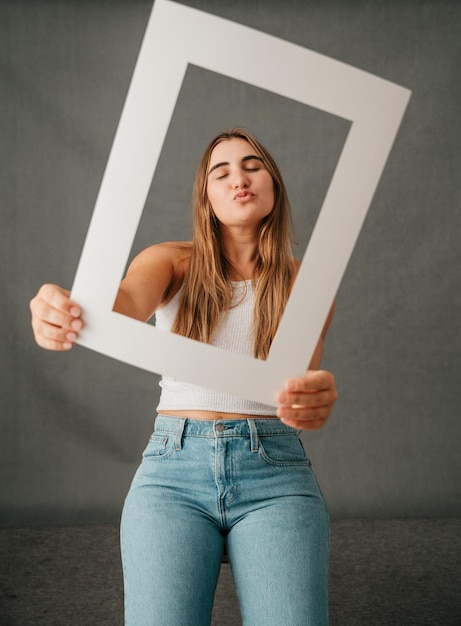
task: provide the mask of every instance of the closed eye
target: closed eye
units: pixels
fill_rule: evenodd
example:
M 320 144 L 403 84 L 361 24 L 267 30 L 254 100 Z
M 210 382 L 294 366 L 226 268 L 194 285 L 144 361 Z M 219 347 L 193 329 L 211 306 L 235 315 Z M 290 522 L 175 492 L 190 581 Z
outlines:
M 257 156 L 253 155 L 248 155 L 242 159 L 242 163 L 248 171 L 256 171 L 260 169 L 263 162 L 261 158 Z
M 264 163 L 261 157 L 253 155 L 249 155 L 242 158 L 242 165 L 246 165 L 250 162 L 255 162 L 260 163 L 264 166 Z M 212 166 L 208 173 L 208 177 L 212 172 L 216 172 L 220 168 L 227 166 L 229 166 L 229 162 L 221 162 Z M 257 171 L 262 168 L 260 165 L 252 167 L 248 168 L 249 167 L 244 167 L 245 171 Z M 216 176 L 216 179 L 224 178 L 226 174 L 223 174 Z

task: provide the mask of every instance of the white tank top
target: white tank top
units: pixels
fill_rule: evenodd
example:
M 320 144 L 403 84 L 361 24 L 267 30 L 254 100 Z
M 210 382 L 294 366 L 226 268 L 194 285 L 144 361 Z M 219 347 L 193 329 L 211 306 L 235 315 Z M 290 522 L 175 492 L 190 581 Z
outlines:
M 223 413 L 237 413 L 253 415 L 275 415 L 276 411 L 275 407 L 249 400 L 196 385 L 178 381 L 174 378 L 163 376 L 160 382 L 161 396 L 157 410 L 160 414 L 163 410 L 205 410 Z M 231 309 L 223 313 L 218 329 L 213 339 L 212 344 L 220 348 L 253 356 L 253 340 L 251 332 L 254 302 L 255 298 L 251 280 L 232 283 L 234 290 Z M 161 330 L 171 331 L 179 303 L 181 288 L 168 304 L 156 312 L 156 327 Z

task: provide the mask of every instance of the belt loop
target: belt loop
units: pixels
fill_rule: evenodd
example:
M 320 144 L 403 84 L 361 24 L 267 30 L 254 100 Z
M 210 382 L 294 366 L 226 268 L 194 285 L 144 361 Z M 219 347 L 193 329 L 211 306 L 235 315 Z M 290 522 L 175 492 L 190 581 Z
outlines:
M 186 421 L 186 418 L 179 418 L 178 427 L 175 437 L 175 443 L 174 441 L 175 449 L 179 452 L 182 448 L 182 438 L 185 425 Z
M 256 453 L 258 452 L 259 446 L 259 438 L 258 436 L 256 424 L 254 419 L 248 418 L 247 417 L 248 426 L 249 424 L 250 436 L 251 448 L 251 452 Z

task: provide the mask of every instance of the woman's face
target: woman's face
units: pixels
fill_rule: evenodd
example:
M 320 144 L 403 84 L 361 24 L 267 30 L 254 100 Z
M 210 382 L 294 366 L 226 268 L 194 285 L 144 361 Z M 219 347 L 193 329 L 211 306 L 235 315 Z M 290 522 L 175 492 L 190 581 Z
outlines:
M 213 150 L 211 154 L 207 177 L 207 195 L 216 216 L 223 226 L 230 227 L 255 227 L 272 211 L 274 204 L 274 186 L 272 177 L 261 159 L 247 141 L 240 138 L 234 138 L 221 141 Z

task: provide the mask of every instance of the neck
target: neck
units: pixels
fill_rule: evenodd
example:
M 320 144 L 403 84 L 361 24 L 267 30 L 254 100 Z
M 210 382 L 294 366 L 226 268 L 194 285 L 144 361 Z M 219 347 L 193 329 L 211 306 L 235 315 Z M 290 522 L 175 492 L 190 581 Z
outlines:
M 229 280 L 250 280 L 253 276 L 258 253 L 258 244 L 254 235 L 242 234 L 238 237 L 234 236 L 230 237 L 222 233 L 222 241 L 224 252 L 233 269 L 230 271 Z

